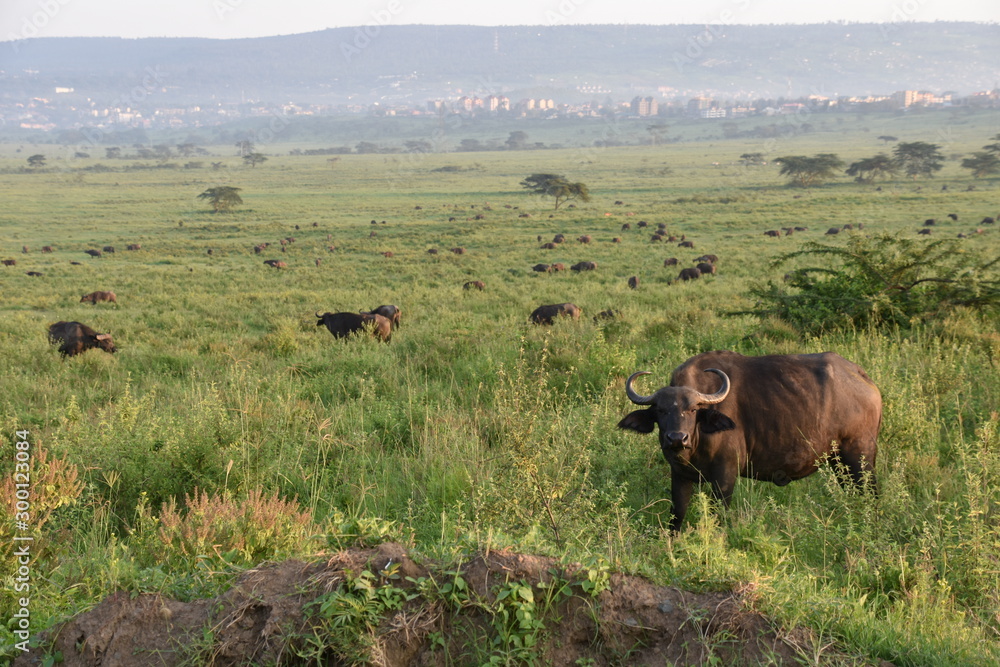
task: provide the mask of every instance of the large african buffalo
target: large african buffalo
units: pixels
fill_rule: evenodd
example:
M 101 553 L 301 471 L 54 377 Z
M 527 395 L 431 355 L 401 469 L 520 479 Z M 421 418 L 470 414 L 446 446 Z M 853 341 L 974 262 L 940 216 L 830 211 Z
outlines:
M 584 271 L 595 270 L 597 267 L 597 263 L 592 261 L 582 261 L 571 266 L 570 269 L 577 272 Z
M 317 326 L 326 326 L 335 338 L 345 338 L 356 332 L 369 328 L 375 337 L 385 342 L 389 342 L 391 335 L 392 325 L 390 321 L 384 317 L 375 313 L 365 312 L 358 313 L 344 312 L 333 313 L 329 312 L 322 314 L 317 312 L 315 316 L 318 318 Z
M 83 295 L 80 300 L 80 303 L 90 303 L 95 305 L 99 302 L 108 302 L 117 303 L 115 293 L 111 291 L 96 291 L 89 294 Z
M 276 269 L 287 268 L 287 264 L 279 260 L 271 259 L 269 260 L 265 260 L 263 263 Z
M 679 530 L 696 483 L 710 482 L 714 496 L 728 506 L 738 476 L 773 482 L 781 486 L 816 472 L 818 460 L 826 456 L 846 466 L 855 484 L 875 486 L 874 469 L 883 404 L 879 390 L 861 367 L 833 353 L 747 357 L 730 351 L 714 351 L 694 356 L 673 371 L 670 384 L 645 397 L 632 389 L 635 378 L 648 372 L 633 373 L 625 384 L 626 394 L 633 403 L 651 407 L 632 412 L 620 421 L 618 427 L 648 434 L 658 425 L 661 450 L 671 468 L 672 530 Z
M 697 268 L 694 267 L 690 268 L 685 268 L 680 271 L 678 276 L 678 280 L 686 281 L 700 278 L 701 274 L 701 270 Z
M 700 271 L 701 275 L 715 275 L 717 271 L 716 266 L 709 262 L 703 262 L 698 264 L 697 264 L 696 268 Z
M 534 310 L 530 316 L 530 321 L 537 324 L 553 324 L 556 317 L 563 316 L 568 316 L 575 320 L 579 319 L 582 311 L 579 307 L 572 303 L 560 303 L 562 304 L 543 305 Z
M 79 322 L 60 321 L 49 326 L 48 335 L 51 344 L 61 343 L 59 350 L 63 357 L 74 356 L 90 349 L 99 348 L 114 354 L 117 350 L 110 334 L 100 334 L 90 327 Z
M 369 311 L 372 313 L 383 316 L 390 321 L 392 329 L 396 329 L 400 324 L 401 311 L 399 307 L 395 305 L 381 305 Z
M 84 251 L 84 252 L 92 257 L 102 257 L 102 252 L 98 250 L 94 249 L 88 249 Z
M 475 281 L 468 281 L 463 285 L 463 289 L 468 290 L 472 289 L 476 289 L 482 291 L 485 289 L 485 282 L 477 280 Z

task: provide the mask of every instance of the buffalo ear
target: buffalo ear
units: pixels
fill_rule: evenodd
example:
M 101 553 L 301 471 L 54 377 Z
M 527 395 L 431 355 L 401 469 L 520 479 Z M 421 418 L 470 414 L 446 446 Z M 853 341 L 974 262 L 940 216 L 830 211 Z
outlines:
M 631 430 L 641 433 L 649 433 L 653 431 L 657 422 L 655 416 L 654 411 L 651 407 L 650 409 L 638 410 L 632 412 L 625 416 L 617 425 L 619 428 Z
M 736 424 L 731 418 L 719 411 L 711 408 L 705 408 L 697 411 L 696 419 L 702 433 L 706 434 L 736 429 Z

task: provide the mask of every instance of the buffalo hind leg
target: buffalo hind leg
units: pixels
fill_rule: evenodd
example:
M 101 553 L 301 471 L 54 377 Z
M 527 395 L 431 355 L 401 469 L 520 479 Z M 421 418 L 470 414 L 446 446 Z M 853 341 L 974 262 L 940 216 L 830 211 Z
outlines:
M 874 495 L 878 494 L 877 482 L 874 469 L 875 461 L 875 447 L 864 447 L 860 441 L 844 440 L 839 447 L 831 451 L 830 460 L 838 474 L 838 478 L 843 486 L 847 481 L 842 473 L 846 472 L 855 486 L 864 491 L 871 491 Z

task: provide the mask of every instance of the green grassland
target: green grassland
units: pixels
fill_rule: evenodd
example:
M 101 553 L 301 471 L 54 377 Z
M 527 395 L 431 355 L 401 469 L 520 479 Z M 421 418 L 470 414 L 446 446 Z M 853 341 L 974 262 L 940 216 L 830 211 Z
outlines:
M 296 141 L 258 146 L 270 159 L 247 168 L 229 146 L 210 146 L 221 169 L 141 168 L 133 161 L 70 158 L 68 148 L 43 145 L 3 145 L 0 156 L 0 253 L 18 264 L 1 268 L 0 422 L 5 443 L 27 428 L 33 447 L 79 471 L 78 488 L 53 464 L 35 473 L 34 509 L 52 507 L 45 526 L 36 526 L 32 611 L 35 630 L 90 607 L 114 590 L 159 591 L 182 599 L 211 594 L 226 586 L 234 568 L 379 539 L 398 539 L 428 557 L 453 558 L 476 549 L 504 547 L 596 563 L 694 590 L 753 587 L 757 607 L 785 627 L 806 626 L 816 637 L 817 665 L 827 642 L 861 663 L 968 665 L 1000 661 L 1000 313 L 963 311 L 901 330 L 802 335 L 786 324 L 731 313 L 753 307 L 749 285 L 780 278 L 797 263 L 775 266 L 772 260 L 810 240 L 843 245 L 850 234 L 884 231 L 914 238 L 926 217 L 938 220 L 932 239 L 966 233 L 964 252 L 1000 255 L 1000 226 L 979 223 L 1000 213 L 1000 182 L 973 179 L 951 158 L 936 178 L 858 185 L 847 178 L 809 189 L 787 188 L 774 166 L 742 167 L 738 155 L 761 150 L 770 156 L 835 152 L 848 162 L 890 149 L 876 135 L 939 143 L 946 155 L 969 155 L 1000 130 L 1000 115 L 945 113 L 809 119 L 817 131 L 772 139 L 722 139 L 712 124 L 681 121 L 668 132 L 678 141 L 654 146 L 592 148 L 596 126 L 530 130 L 531 139 L 568 146 L 558 150 L 309 157 L 287 155 Z M 726 513 L 696 503 L 680 536 L 669 535 L 669 474 L 654 437 L 619 431 L 615 423 L 630 410 L 623 379 L 636 370 L 653 371 L 643 389 L 667 383 L 671 370 L 692 355 L 715 348 L 754 354 L 834 351 L 862 365 L 881 388 L 885 404 L 877 471 L 882 491 L 878 501 L 841 488 L 827 470 L 784 488 L 742 480 Z M 239 501 L 256 489 L 294 500 L 311 514 L 312 532 L 283 536 L 254 525 L 256 540 L 182 547 L 162 529 L 161 507 L 197 489 Z M 370 339 L 334 340 L 312 313 L 367 310 L 385 302 L 401 306 L 403 322 L 388 345 Z M 45 336 L 48 323 L 76 319 L 115 336 L 117 355 L 94 351 L 63 361 Z M 517 182 L 536 172 L 556 172 L 589 185 L 593 201 L 554 209 L 552 200 L 526 195 Z M 527 324 L 538 304 L 578 303 L 584 317 L 545 328 Z M 241 187 L 244 206 L 215 215 L 196 195 L 217 184 Z M 704 252 L 719 255 L 718 275 L 675 284 L 676 272 Z M 534 273 L 534 263 L 597 261 L 594 272 Z M 657 223 L 695 243 L 694 250 L 649 241 Z M 95 290 L 116 291 L 118 304 L 81 305 L 80 296 Z M 26 156 L 46 153 L 49 165 L 32 173 L 23 168 Z M 609 307 L 621 310 L 620 319 L 598 324 L 590 317 Z M 793 225 L 809 230 L 773 239 L 762 232 Z M 0 610 L 7 619 L 17 596 L 5 585 Z M 11 477 L 15 450 L 6 444 L 0 469 Z M 554 251 L 538 247 L 560 231 L 568 240 Z M 851 223 L 865 229 L 826 237 L 827 228 Z M 5 551 L 0 569 L 13 582 L 14 558 Z M 118 252 L 91 259 L 83 251 L 107 245 Z M 633 123 L 618 133 L 640 138 L 644 127 Z M 469 279 L 486 282 L 483 292 L 462 290 Z M 507 127 L 481 129 L 482 137 L 506 135 Z M 286 261 L 285 271 L 263 265 L 270 258 Z M 12 520 L 0 529 L 9 550 Z M 277 240 L 295 237 L 283 253 Z M 272 242 L 260 256 L 252 246 Z

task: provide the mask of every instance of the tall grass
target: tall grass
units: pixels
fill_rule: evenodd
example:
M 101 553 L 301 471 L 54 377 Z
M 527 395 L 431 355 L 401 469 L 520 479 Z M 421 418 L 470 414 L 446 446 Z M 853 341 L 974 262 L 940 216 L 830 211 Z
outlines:
M 118 587 L 190 597 L 222 588 L 239 559 L 190 558 L 161 532 L 162 515 L 176 523 L 184 498 L 203 498 L 199 512 L 250 497 L 295 502 L 313 522 L 298 551 L 392 536 L 427 554 L 446 557 L 475 548 L 506 546 L 580 560 L 599 557 L 622 569 L 685 587 L 754 591 L 748 598 L 786 627 L 800 624 L 856 655 L 903 664 L 985 664 L 1000 657 L 998 435 L 1000 314 L 960 312 L 944 320 L 892 331 L 859 330 L 806 338 L 782 323 L 724 314 L 747 309 L 750 282 L 780 276 L 770 260 L 833 226 L 863 221 L 868 228 L 914 234 L 925 217 L 937 217 L 936 235 L 968 232 L 996 208 L 994 180 L 962 192 L 970 180 L 951 162 L 935 184 L 891 181 L 879 191 L 846 181 L 803 191 L 785 188 L 774 170 L 733 165 L 752 143 L 711 139 L 642 148 L 433 155 L 398 163 L 384 156 L 345 156 L 332 166 L 323 158 L 276 156 L 254 170 L 229 157 L 226 169 L 16 173 L 17 158 L 6 158 L 1 175 L 0 249 L 19 264 L 3 268 L 0 422 L 6 435 L 29 428 L 33 444 L 76 469 L 82 482 L 72 502 L 58 506 L 38 540 L 47 547 L 35 564 L 37 617 L 45 624 L 90 606 Z M 732 349 L 748 354 L 834 351 L 863 365 L 882 390 L 885 408 L 877 467 L 882 493 L 877 502 L 840 487 L 828 470 L 785 488 L 741 480 L 730 511 L 718 512 L 705 497 L 693 505 L 683 534 L 669 535 L 669 473 L 654 441 L 613 427 L 628 409 L 622 379 L 635 370 L 651 370 L 661 383 L 688 356 L 711 349 Z M 876 127 L 913 127 L 917 140 L 947 129 L 957 151 L 977 149 L 997 119 L 906 119 L 868 117 L 780 143 L 779 155 L 831 149 L 853 159 L 879 151 Z M 315 311 L 357 311 L 386 303 L 402 306 L 402 325 L 388 345 L 367 338 L 336 340 L 312 317 Z M 120 353 L 91 352 L 63 361 L 45 339 L 46 325 L 76 319 L 114 335 Z M 518 192 L 517 182 L 529 173 L 552 170 L 589 184 L 595 201 L 571 210 Z M 213 183 L 242 186 L 246 206 L 230 214 L 211 215 L 194 197 Z M 245 534 L 210 549 L 225 555 L 238 543 L 261 545 L 254 557 L 285 557 L 296 550 L 261 538 L 262 523 L 229 521 Z M 720 255 L 718 276 L 671 285 L 679 267 L 662 266 L 673 255 L 685 266 L 704 251 Z M 527 324 L 527 316 L 537 305 L 567 301 L 581 305 L 584 317 L 545 328 Z M 696 241 L 694 251 L 651 241 L 640 219 Z M 595 272 L 536 274 L 533 263 L 598 261 Z M 96 289 L 116 290 L 119 305 L 79 303 L 80 295 Z M 991 228 L 965 242 L 996 255 L 1000 233 Z M 797 225 L 810 231 L 771 240 L 762 231 Z M 111 244 L 119 252 L 92 260 L 82 250 Z M 593 322 L 591 317 L 607 307 L 622 311 L 614 322 Z M 558 231 L 571 239 L 554 250 L 538 249 Z M 281 272 L 262 265 L 273 256 L 290 265 Z M 472 171 L 434 172 L 443 165 L 476 166 Z M 462 290 L 474 278 L 487 283 L 484 292 Z M 3 610 L 14 604 L 9 587 L 1 595 Z M 637 291 L 625 285 L 630 274 L 642 279 Z M 273 245 L 259 256 L 251 248 L 267 240 Z M 283 254 L 277 240 L 296 237 Z

